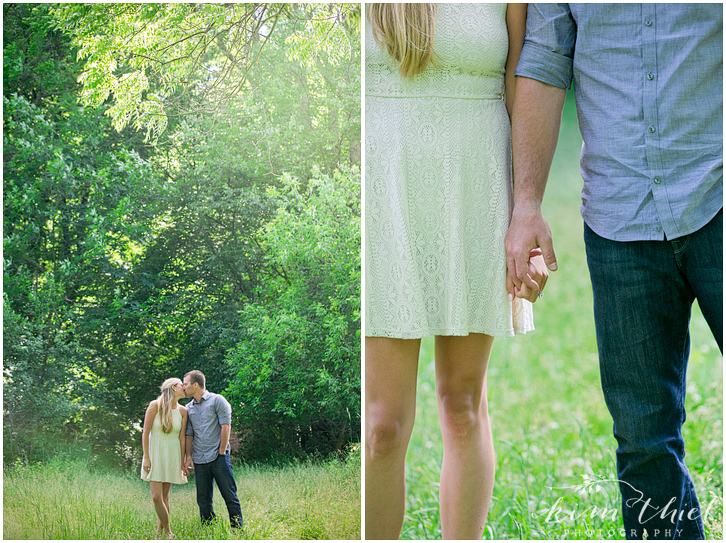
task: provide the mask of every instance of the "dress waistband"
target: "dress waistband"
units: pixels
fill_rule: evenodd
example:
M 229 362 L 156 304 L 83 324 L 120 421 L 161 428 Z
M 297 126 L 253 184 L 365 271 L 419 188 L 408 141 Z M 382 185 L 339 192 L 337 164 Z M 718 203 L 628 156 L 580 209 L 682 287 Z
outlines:
M 373 66 L 368 65 L 366 69 L 365 96 L 373 97 L 400 98 L 433 97 L 440 97 L 485 100 L 501 100 L 504 89 L 503 74 L 484 75 L 461 73 L 453 69 L 443 70 L 429 70 L 410 79 L 404 79 L 400 77 L 389 68 L 381 65 Z

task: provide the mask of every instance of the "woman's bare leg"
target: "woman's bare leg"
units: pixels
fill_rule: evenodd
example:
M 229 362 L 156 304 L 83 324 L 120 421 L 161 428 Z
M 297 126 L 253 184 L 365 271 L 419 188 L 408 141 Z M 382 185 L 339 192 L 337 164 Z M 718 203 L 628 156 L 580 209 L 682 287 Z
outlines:
M 169 518 L 169 531 L 167 532 L 167 536 L 172 536 L 173 538 L 173 533 L 171 532 L 170 523 L 170 504 L 169 500 L 170 492 L 172 487 L 172 483 L 168 483 L 164 482 L 163 485 L 163 494 L 162 498 Z
M 436 382 L 438 406 L 444 447 L 444 454 L 440 486 L 440 502 L 442 533 L 444 539 L 481 539 L 492 495 L 495 465 L 493 444 L 487 404 L 486 372 L 494 338 L 483 334 L 472 334 L 464 337 L 436 336 Z
M 151 491 L 153 504 L 158 518 L 158 522 L 157 537 L 161 531 L 163 531 L 168 534 L 170 532 L 169 527 L 169 513 L 163 499 L 163 483 L 159 482 L 150 482 Z
M 405 510 L 405 457 L 415 417 L 416 385 L 420 340 L 411 340 L 365 337 L 365 405 L 366 427 L 365 469 L 366 539 L 397 539 L 401 532 Z

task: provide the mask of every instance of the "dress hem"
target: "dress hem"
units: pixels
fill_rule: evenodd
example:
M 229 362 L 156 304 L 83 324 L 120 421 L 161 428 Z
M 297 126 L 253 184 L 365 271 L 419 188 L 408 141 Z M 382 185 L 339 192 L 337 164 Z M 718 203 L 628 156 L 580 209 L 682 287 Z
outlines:
M 487 335 L 497 338 L 502 338 L 513 337 L 517 335 L 524 335 L 535 330 L 534 326 L 526 327 L 520 330 L 511 329 L 507 331 L 469 330 L 471 331 L 455 330 L 423 330 L 409 333 L 397 332 L 388 332 L 375 330 L 371 331 L 365 330 L 365 337 L 382 337 L 394 339 L 420 339 L 430 336 L 457 336 L 464 337 L 474 333 L 478 333 Z
M 161 483 L 180 484 L 188 484 L 188 481 L 174 482 L 176 481 L 159 481 L 148 478 L 144 478 L 142 475 L 141 480 L 142 480 L 146 482 L 157 482 Z

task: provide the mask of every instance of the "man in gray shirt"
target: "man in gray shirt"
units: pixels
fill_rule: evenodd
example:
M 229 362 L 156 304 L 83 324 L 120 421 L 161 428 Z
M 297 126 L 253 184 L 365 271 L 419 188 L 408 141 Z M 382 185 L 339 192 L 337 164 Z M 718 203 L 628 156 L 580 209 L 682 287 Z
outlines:
M 232 527 L 242 528 L 243 520 L 230 460 L 231 407 L 223 396 L 206 391 L 205 377 L 201 371 L 193 370 L 184 375 L 185 396 L 194 398 L 186 406 L 188 414 L 188 422 L 186 430 L 186 449 L 185 466 L 190 469 L 194 469 L 196 476 L 197 501 L 203 523 L 209 522 L 216 517 L 213 508 L 213 481 L 215 481 L 226 503 Z
M 685 462 L 685 445 L 681 428 L 685 418 L 686 369 L 689 351 L 689 317 L 696 299 L 721 350 L 723 334 L 723 5 L 719 4 L 588 3 L 584 4 L 529 4 L 526 35 L 516 72 L 517 80 L 512 123 L 514 184 L 514 209 L 506 242 L 509 276 L 514 285 L 538 286 L 526 274 L 530 250 L 539 246 L 551 271 L 557 268 L 550 229 L 542 214 L 541 204 L 556 143 L 566 90 L 573 83 L 582 141 L 581 170 L 584 182 L 581 207 L 588 264 L 593 288 L 595 321 L 604 399 L 613 418 L 625 534 L 630 539 L 665 539 L 705 539 L 704 528 L 695 488 Z

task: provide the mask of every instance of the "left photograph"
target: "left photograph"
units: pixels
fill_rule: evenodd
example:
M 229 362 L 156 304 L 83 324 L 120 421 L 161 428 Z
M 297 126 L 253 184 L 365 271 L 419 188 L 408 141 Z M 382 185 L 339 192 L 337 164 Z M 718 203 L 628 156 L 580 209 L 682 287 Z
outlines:
M 361 4 L 347 4 L 17 4 L 3 4 L 3 539 L 276 539 L 361 539 Z

